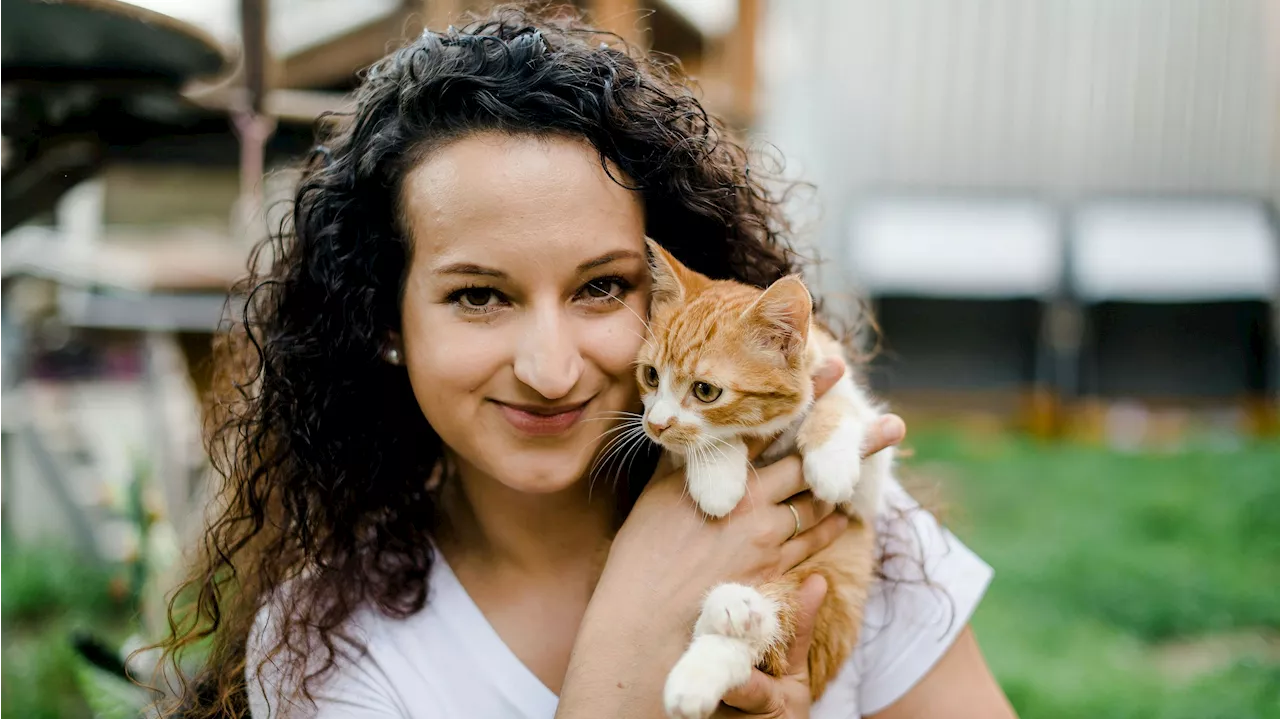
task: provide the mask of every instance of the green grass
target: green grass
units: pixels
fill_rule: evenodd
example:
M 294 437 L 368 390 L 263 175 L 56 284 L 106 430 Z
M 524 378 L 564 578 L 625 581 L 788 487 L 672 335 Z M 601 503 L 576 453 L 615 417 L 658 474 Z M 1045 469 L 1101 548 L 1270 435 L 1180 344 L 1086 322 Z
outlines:
M 996 578 L 972 622 L 989 662 L 1022 717 L 1280 717 L 1280 512 L 1280 444 L 1261 444 L 1230 452 L 1189 451 L 1177 454 L 1127 454 L 1067 444 L 1042 444 L 1022 438 L 965 437 L 956 432 L 924 430 L 913 434 L 914 456 L 905 464 L 905 477 L 940 485 L 954 531 L 996 569 Z

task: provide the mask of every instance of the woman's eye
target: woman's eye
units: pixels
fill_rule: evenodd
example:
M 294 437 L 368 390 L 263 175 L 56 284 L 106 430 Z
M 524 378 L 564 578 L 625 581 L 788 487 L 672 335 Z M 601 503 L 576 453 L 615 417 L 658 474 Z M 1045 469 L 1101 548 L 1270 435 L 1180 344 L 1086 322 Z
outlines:
M 488 306 L 493 303 L 496 298 L 496 294 L 493 290 L 484 288 L 474 288 L 460 291 L 456 296 L 456 301 L 464 307 L 468 309 L 480 309 Z
M 657 388 L 659 385 L 659 377 L 658 372 L 654 366 L 647 366 L 644 370 L 644 376 L 646 384 L 652 388 Z
M 693 393 L 698 400 L 707 403 L 713 402 L 721 396 L 722 392 L 721 388 L 702 381 L 693 383 Z
M 591 299 L 620 298 L 626 289 L 622 282 L 616 278 L 602 278 L 589 282 L 584 288 L 584 294 Z

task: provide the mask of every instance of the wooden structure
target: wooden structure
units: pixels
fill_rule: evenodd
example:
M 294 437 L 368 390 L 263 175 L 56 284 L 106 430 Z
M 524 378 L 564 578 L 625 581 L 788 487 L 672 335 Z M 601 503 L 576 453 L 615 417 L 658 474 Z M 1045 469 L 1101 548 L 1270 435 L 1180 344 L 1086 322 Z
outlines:
M 2 50 L 4 90 L 3 131 L 6 141 L 3 175 L 3 230 L 8 230 L 43 212 L 48 212 L 63 192 L 96 173 L 114 148 L 130 145 L 149 135 L 186 129 L 198 119 L 178 93 L 181 84 L 193 77 L 218 73 L 225 61 L 215 42 L 196 29 L 138 7 L 109 0 L 72 0 L 52 4 L 35 0 L 3 0 Z
M 344 106 L 343 93 L 357 86 L 360 72 L 388 53 L 399 42 L 420 32 L 425 26 L 439 31 L 459 22 L 468 11 L 480 12 L 497 3 L 490 0 L 374 0 L 355 8 L 344 0 L 271 0 L 261 17 L 266 26 L 289 25 L 293 40 L 267 43 L 264 47 L 262 107 L 268 115 L 293 120 L 310 120 L 325 110 Z M 685 0 L 579 0 L 573 4 L 585 12 L 590 22 L 640 47 L 678 58 L 687 74 L 698 82 L 710 107 L 739 128 L 752 125 L 756 112 L 756 63 L 755 59 L 761 0 L 716 0 L 708 3 Z M 192 87 L 188 96 L 208 107 L 230 109 L 237 100 L 234 83 L 213 88 Z M 355 15 L 347 26 L 337 31 L 328 19 L 330 5 Z M 251 73 L 248 65 L 240 72 Z M 229 20 L 216 21 L 225 26 Z
M 180 87 L 194 77 L 212 77 L 223 70 L 226 58 L 218 45 L 198 29 L 136 6 L 108 0 L 69 0 L 58 3 L 30 0 L 0 0 L 0 120 L 6 129 L 0 156 L 0 305 L 0 526 L 24 539 L 57 537 L 94 556 L 122 558 L 130 552 L 128 524 L 108 495 L 137 476 L 121 444 L 97 443 L 98 458 L 110 458 L 87 471 L 79 465 L 93 443 L 71 431 L 51 430 L 43 420 L 67 423 L 85 415 L 61 403 L 69 394 L 43 391 L 44 380 L 96 366 L 114 376 L 135 376 L 143 364 L 112 336 L 100 336 L 96 355 L 68 350 L 67 322 L 49 322 L 50 311 L 101 325 L 101 307 L 88 293 L 94 285 L 127 283 L 141 276 L 95 255 L 102 237 L 100 183 L 83 183 L 148 136 L 177 136 L 199 127 L 206 114 L 181 96 Z M 147 404 L 159 430 L 166 420 L 159 394 Z M 137 325 L 142 308 L 135 303 L 114 313 Z M 103 405 L 94 398 L 82 407 L 86 412 Z M 120 481 L 104 483 L 104 466 Z M 112 416 L 98 426 L 120 426 Z M 108 381 L 97 388 L 109 393 L 114 385 Z M 115 303 L 139 297 L 110 296 Z M 141 312 L 155 321 L 156 312 Z

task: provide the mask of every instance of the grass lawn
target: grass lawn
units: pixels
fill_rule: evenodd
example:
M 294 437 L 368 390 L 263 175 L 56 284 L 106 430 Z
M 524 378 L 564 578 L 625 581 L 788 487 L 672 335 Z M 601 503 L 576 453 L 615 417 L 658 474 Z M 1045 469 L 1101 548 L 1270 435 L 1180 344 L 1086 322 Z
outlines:
M 972 623 L 992 667 L 1022 717 L 1195 718 L 1280 717 L 1280 443 L 1260 444 L 1229 452 L 1192 451 L 1176 454 L 1123 454 L 1101 449 L 996 436 L 965 437 L 956 431 L 913 430 L 913 456 L 903 464 L 906 482 L 938 485 L 954 531 L 997 570 L 995 580 Z

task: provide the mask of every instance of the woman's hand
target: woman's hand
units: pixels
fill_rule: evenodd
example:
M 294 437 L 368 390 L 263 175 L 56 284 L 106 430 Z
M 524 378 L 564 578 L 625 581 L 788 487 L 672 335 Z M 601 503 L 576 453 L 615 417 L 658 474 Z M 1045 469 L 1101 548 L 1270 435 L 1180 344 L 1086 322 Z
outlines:
M 689 632 L 704 595 L 712 586 L 729 581 L 756 584 L 778 577 L 833 541 L 847 524 L 847 517 L 832 514 L 832 507 L 816 502 L 805 490 L 800 460 L 793 455 L 752 473 L 745 498 L 725 519 L 708 521 L 687 497 L 683 470 L 655 477 L 644 491 L 616 537 L 576 641 L 557 716 L 661 716 L 662 687 L 666 675 L 688 643 Z M 867 453 L 898 443 L 905 429 L 900 418 L 888 417 L 872 432 Z M 844 372 L 843 362 L 835 361 L 815 377 L 815 393 L 826 392 Z M 797 514 L 801 531 L 796 533 Z

